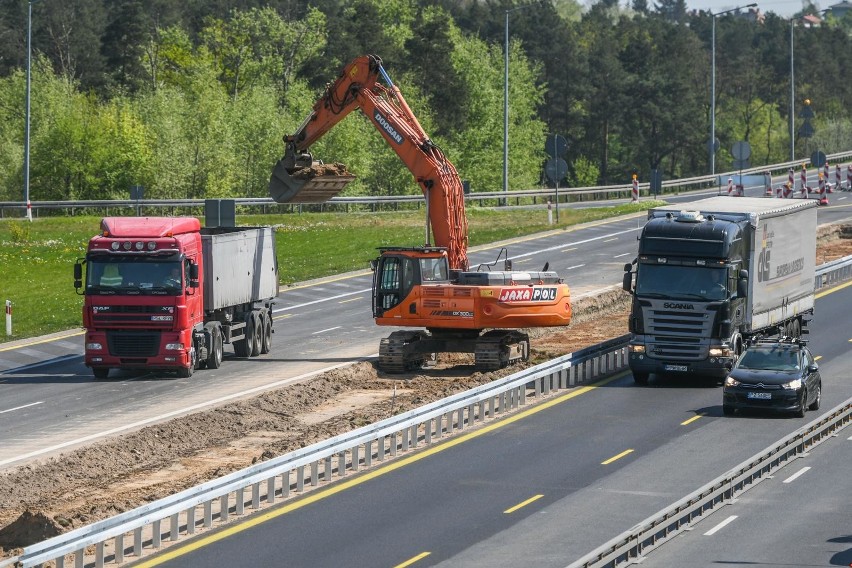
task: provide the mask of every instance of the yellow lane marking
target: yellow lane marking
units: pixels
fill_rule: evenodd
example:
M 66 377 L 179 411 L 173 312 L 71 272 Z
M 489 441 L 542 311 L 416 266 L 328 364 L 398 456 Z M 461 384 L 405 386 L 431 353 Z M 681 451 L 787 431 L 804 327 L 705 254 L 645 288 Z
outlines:
M 823 357 L 820 355 L 818 355 L 814 357 L 814 360 L 817 361 L 821 359 Z
M 633 449 L 628 449 L 608 459 L 601 463 L 601 465 L 607 465 L 614 462 L 619 459 L 628 455 L 634 451 Z
M 174 559 L 213 543 L 222 540 L 285 514 L 292 512 L 379 477 L 454 447 L 470 440 L 492 432 L 596 389 L 611 382 L 624 377 L 627 373 L 621 373 L 593 384 L 573 391 L 472 431 L 453 439 L 426 449 L 416 454 L 404 457 L 375 470 L 345 481 L 337 482 L 324 489 L 314 491 L 293 502 L 247 519 L 243 522 L 233 525 L 169 551 L 149 560 L 137 564 L 135 568 L 150 568 Z
M 289 314 L 284 314 L 276 316 L 273 316 L 273 320 L 283 319 L 287 318 L 292 317 L 293 314 L 291 314 L 287 313 Z
M 545 495 L 538 494 L 504 511 L 504 514 L 510 514 L 538 500 Z
M 564 253 L 569 252 L 576 250 L 577 250 L 577 247 L 572 247 L 570 248 L 564 249 L 560 251 L 560 252 Z
M 618 238 L 616 237 L 614 238 L 607 239 L 602 241 L 602 243 L 612 242 L 618 240 Z
M 395 566 L 394 568 L 405 568 L 415 563 L 424 558 L 428 557 L 432 553 L 428 552 L 424 552 L 402 563 Z
M 358 296 L 360 297 L 357 297 L 345 300 L 340 301 L 337 303 L 346 303 L 355 301 L 363 299 L 363 296 Z
M 817 299 L 829 294 L 835 292 L 852 285 L 852 281 L 846 283 L 815 294 L 815 298 Z
M 703 414 L 699 414 L 681 423 L 681 425 L 687 425 L 698 420 L 699 419 L 704 416 Z
M 0 352 L 31 346 L 60 340 L 80 336 L 85 334 L 85 330 L 79 330 L 63 336 L 46 338 L 29 342 L 25 344 L 5 347 L 0 347 Z

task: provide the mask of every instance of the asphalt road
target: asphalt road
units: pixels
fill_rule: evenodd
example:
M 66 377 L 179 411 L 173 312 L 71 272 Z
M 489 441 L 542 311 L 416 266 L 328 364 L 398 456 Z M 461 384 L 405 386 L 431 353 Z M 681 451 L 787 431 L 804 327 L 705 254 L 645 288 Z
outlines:
M 76 447 L 111 434 L 124 432 L 301 379 L 362 358 L 375 355 L 380 338 L 389 334 L 393 329 L 375 326 L 371 317 L 370 302 L 371 273 L 365 271 L 290 288 L 281 293 L 275 311 L 273 346 L 271 354 L 251 359 L 235 359 L 229 349 L 221 369 L 198 371 L 189 379 L 149 374 L 115 373 L 109 380 L 96 382 L 82 362 L 82 332 L 76 332 L 0 345 L 0 469 Z M 502 246 L 506 246 L 516 269 L 540 269 L 547 261 L 570 285 L 575 299 L 621 282 L 623 264 L 636 256 L 636 236 L 645 216 L 636 215 L 589 224 L 561 231 L 520 238 L 508 243 L 472 249 L 471 264 L 494 262 Z M 820 224 L 852 220 L 852 200 L 846 192 L 836 196 L 835 205 L 819 209 Z M 670 201 L 689 200 L 717 193 L 708 191 L 670 197 Z
M 703 381 L 678 379 L 652 380 L 650 387 L 637 387 L 628 374 L 562 395 L 558 404 L 538 406 L 304 497 L 136 564 L 187 568 L 217 565 L 326 567 L 350 565 L 378 567 L 422 566 L 469 567 L 494 566 L 528 566 L 561 568 L 727 471 L 851 397 L 852 334 L 847 319 L 833 315 L 847 313 L 852 297 L 852 284 L 819 294 L 810 340 L 824 379 L 823 407 L 801 419 L 783 415 L 753 413 L 722 417 L 720 387 Z M 810 462 L 808 457 L 782 469 L 774 481 L 759 485 L 733 506 L 725 507 L 700 524 L 704 531 L 737 513 L 748 518 L 692 548 L 691 533 L 670 556 L 665 546 L 645 560 L 653 564 L 658 553 L 659 566 L 706 566 L 730 562 L 757 565 L 824 566 L 846 554 L 849 547 L 848 472 L 850 441 L 815 452 L 825 464 L 783 488 L 783 498 L 763 497 Z

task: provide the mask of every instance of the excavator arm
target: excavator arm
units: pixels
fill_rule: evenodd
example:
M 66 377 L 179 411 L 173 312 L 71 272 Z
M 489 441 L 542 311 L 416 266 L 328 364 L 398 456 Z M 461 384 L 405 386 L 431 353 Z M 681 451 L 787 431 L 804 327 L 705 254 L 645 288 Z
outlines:
M 359 109 L 376 128 L 411 172 L 424 193 L 427 205 L 427 217 L 436 246 L 446 248 L 450 269 L 467 270 L 467 224 L 462 184 L 456 169 L 439 148 L 428 137 L 402 95 L 385 71 L 380 58 L 372 54 L 356 58 L 345 67 L 336 81 L 328 85 L 323 95 L 314 105 L 311 112 L 295 133 L 284 137 L 285 155 L 275 166 L 270 182 L 270 195 L 279 203 L 324 201 L 340 192 L 354 177 L 345 173 L 345 168 L 324 166 L 314 161 L 309 147 L 355 109 Z

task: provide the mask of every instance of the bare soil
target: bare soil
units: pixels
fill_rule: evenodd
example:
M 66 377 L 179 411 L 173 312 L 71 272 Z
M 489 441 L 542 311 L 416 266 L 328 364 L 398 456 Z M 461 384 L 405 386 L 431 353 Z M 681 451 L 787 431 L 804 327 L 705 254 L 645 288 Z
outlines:
M 106 518 L 264 460 L 374 422 L 518 371 L 518 365 L 492 373 L 476 372 L 468 355 L 443 356 L 435 367 L 408 374 L 388 375 L 378 371 L 372 362 L 360 362 L 298 384 L 271 391 L 252 398 L 172 420 L 129 434 L 105 440 L 72 452 L 5 471 L 0 476 L 0 557 L 18 554 L 21 548 L 68 530 Z M 575 302 L 573 323 L 568 327 L 531 330 L 532 355 L 529 366 L 626 333 L 629 296 L 618 288 L 605 293 Z M 852 226 L 821 229 L 818 245 L 818 264 L 852 254 Z
M 311 166 L 299 169 L 293 172 L 292 176 L 299 179 L 311 179 L 322 176 L 349 176 L 354 175 L 348 172 L 344 164 L 335 162 L 330 164 L 313 163 Z

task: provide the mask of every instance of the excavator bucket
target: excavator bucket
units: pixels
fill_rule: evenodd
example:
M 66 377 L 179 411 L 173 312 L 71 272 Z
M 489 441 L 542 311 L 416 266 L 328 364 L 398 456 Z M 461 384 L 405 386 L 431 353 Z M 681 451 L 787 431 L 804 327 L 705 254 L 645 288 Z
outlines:
M 347 172 L 342 163 L 324 164 L 315 161 L 308 167 L 288 169 L 285 164 L 285 158 L 278 161 L 273 170 L 269 185 L 270 194 L 274 201 L 281 203 L 322 203 L 339 194 L 347 184 L 354 180 L 355 176 Z

